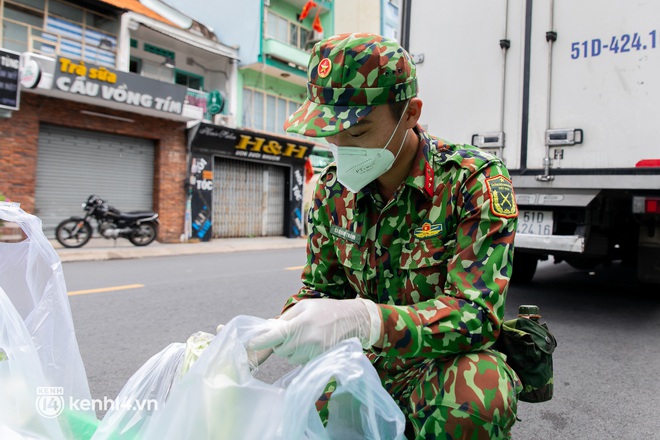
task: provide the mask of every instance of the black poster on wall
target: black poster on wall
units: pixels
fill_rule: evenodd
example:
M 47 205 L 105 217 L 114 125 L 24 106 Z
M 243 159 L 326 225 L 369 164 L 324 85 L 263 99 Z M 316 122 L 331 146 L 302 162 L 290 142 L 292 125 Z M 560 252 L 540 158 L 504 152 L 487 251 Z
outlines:
M 291 196 L 290 199 L 292 203 L 290 211 L 289 236 L 297 237 L 304 235 L 305 231 L 303 213 L 304 176 L 305 174 L 303 166 L 297 166 L 292 168 Z
M 191 163 L 189 188 L 191 200 L 191 238 L 198 239 L 202 241 L 209 241 L 212 236 L 212 209 L 213 187 L 213 160 L 212 156 L 204 155 L 193 155 Z
M 19 109 L 19 105 L 20 91 L 19 86 L 20 54 L 4 49 L 0 49 L 0 109 L 15 111 Z

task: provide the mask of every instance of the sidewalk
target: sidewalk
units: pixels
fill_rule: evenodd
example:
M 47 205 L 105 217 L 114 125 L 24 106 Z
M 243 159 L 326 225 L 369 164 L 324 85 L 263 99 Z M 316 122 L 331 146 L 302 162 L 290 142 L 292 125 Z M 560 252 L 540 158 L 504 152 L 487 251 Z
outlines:
M 160 243 L 155 241 L 147 246 L 141 247 L 135 246 L 125 239 L 110 240 L 101 238 L 94 238 L 82 248 L 64 248 L 55 239 L 49 241 L 58 254 L 62 262 L 142 258 L 146 257 L 186 255 L 280 249 L 305 248 L 307 238 L 265 237 L 256 238 L 236 238 L 214 239 L 208 242 L 188 243 Z

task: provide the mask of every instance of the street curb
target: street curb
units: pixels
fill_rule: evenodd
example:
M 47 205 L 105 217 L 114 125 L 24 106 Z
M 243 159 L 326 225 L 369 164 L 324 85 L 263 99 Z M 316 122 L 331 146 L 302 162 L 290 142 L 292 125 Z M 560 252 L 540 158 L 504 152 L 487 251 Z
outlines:
M 189 255 L 223 253 L 253 251 L 262 251 L 284 249 L 304 248 L 307 243 L 306 239 L 290 239 L 282 237 L 264 237 L 260 238 L 234 239 L 217 239 L 210 242 L 192 243 L 156 243 L 143 247 L 128 246 L 124 245 L 113 247 L 104 247 L 71 249 L 55 248 L 62 262 L 100 261 L 122 259 L 133 259 L 153 257 Z

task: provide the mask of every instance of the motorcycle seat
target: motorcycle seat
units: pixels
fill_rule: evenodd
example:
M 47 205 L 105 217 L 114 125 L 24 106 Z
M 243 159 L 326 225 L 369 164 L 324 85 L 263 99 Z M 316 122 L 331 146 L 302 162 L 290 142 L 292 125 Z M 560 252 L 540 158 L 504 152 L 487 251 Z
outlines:
M 120 218 L 120 219 L 125 220 L 137 220 L 143 218 L 151 217 L 158 214 L 154 213 L 156 212 L 146 211 L 135 211 L 131 212 L 121 213 Z

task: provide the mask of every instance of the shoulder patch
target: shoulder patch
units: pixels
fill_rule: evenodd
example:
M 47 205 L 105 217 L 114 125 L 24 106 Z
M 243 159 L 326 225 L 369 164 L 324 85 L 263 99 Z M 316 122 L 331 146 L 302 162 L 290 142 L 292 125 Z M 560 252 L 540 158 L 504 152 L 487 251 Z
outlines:
M 500 174 L 493 177 L 486 179 L 486 182 L 490 199 L 490 210 L 495 216 L 505 218 L 517 218 L 518 212 L 513 189 L 511 181 L 502 175 Z

